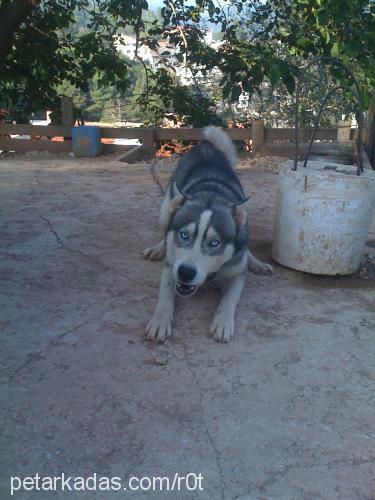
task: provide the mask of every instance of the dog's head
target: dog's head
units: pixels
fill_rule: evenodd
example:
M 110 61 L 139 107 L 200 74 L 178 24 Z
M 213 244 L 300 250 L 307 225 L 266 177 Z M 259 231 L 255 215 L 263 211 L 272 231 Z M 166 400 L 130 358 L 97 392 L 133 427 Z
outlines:
M 215 273 L 232 258 L 238 248 L 247 242 L 247 222 L 248 200 L 235 204 L 228 204 L 224 200 L 201 197 L 190 198 L 182 193 L 174 186 L 171 202 L 171 211 L 172 215 L 166 238 L 167 259 L 173 267 L 173 275 L 175 280 L 177 293 L 182 296 L 191 296 L 205 281 L 207 277 Z

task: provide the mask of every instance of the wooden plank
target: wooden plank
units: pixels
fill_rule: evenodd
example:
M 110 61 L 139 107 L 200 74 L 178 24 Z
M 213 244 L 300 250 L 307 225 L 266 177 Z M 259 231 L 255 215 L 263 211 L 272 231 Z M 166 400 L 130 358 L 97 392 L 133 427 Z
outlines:
M 19 151 L 47 151 L 56 153 L 65 152 L 71 152 L 72 148 L 70 140 L 62 142 L 49 141 L 45 140 L 11 139 L 4 139 L 0 138 L 0 150 Z
M 264 132 L 265 134 L 265 142 L 268 143 L 272 143 L 275 141 L 290 141 L 294 140 L 294 129 L 290 128 L 279 128 L 275 129 L 266 127 Z
M 199 141 L 203 140 L 202 128 L 171 128 L 167 129 L 159 128 L 155 128 L 155 140 L 178 140 L 195 141 Z
M 268 143 L 272 143 L 277 141 L 294 142 L 294 128 L 265 128 L 265 141 Z M 315 134 L 315 140 L 327 140 L 336 141 L 337 135 L 337 128 L 318 128 Z M 302 142 L 308 142 L 311 136 L 312 128 L 299 128 L 299 137 Z
M 265 143 L 259 148 L 259 153 L 264 156 L 279 156 L 283 157 L 294 158 L 295 149 L 294 144 L 290 143 L 281 144 L 277 143 Z M 305 155 L 307 151 L 308 145 L 307 143 L 300 144 L 299 152 L 300 156 Z
M 203 133 L 202 135 L 203 128 L 171 128 L 167 129 L 161 128 L 155 128 L 155 140 L 190 140 L 194 141 L 203 139 Z M 240 128 L 236 129 L 233 128 L 229 129 L 222 129 L 234 140 L 242 141 L 244 140 L 248 140 L 252 138 L 251 128 Z
M 49 137 L 58 136 L 70 138 L 72 134 L 71 133 L 71 127 L 69 126 L 54 125 L 40 126 L 25 124 L 0 124 L 0 134 L 15 134 L 22 135 L 41 136 L 45 136 Z
M 100 129 L 102 138 L 113 138 L 140 139 L 144 132 L 153 130 L 155 140 L 170 140 L 174 139 L 187 140 L 202 140 L 202 129 L 180 128 L 181 129 L 172 128 L 166 129 L 158 128 L 154 129 L 150 128 L 119 128 L 103 127 Z M 58 125 L 38 126 L 23 124 L 0 124 L 0 134 L 12 134 L 53 137 L 54 136 L 71 137 L 71 127 Z M 264 130 L 266 142 L 271 143 L 275 141 L 283 141 L 294 142 L 294 128 L 280 128 L 276 129 L 266 128 Z M 251 128 L 246 129 L 224 129 L 233 140 L 248 140 L 252 138 Z M 330 140 L 335 141 L 337 136 L 337 128 L 322 128 L 317 130 L 316 137 L 317 140 Z M 299 130 L 301 142 L 309 141 L 311 129 L 307 128 L 303 128 Z M 351 129 L 351 140 L 355 135 L 355 129 Z
M 155 140 L 203 140 L 202 132 L 203 128 L 148 128 L 144 127 L 140 128 L 121 128 L 101 127 L 101 138 L 115 138 L 140 139 L 144 132 L 153 131 Z M 233 140 L 247 140 L 251 139 L 251 128 L 246 129 L 225 129 L 225 130 Z
M 334 141 L 336 140 L 337 132 L 335 128 L 321 128 L 317 130 L 316 135 L 316 139 L 319 140 L 327 140 Z M 311 136 L 312 135 L 309 135 L 309 140 Z
M 313 145 L 312 151 L 311 155 L 325 157 L 327 161 L 331 158 L 341 158 L 343 162 L 345 160 L 346 162 L 348 158 L 352 158 L 353 142 L 348 143 L 333 144 L 329 143 L 318 143 Z M 259 151 L 261 155 L 277 156 L 294 158 L 295 150 L 295 145 L 292 143 L 266 143 L 262 145 Z M 299 157 L 303 159 L 307 152 L 308 143 L 299 143 Z
M 128 128 L 124 127 L 120 128 L 110 127 L 101 127 L 100 130 L 101 138 L 114 138 L 135 139 L 139 139 L 142 133 L 145 129 L 144 127 L 140 128 Z

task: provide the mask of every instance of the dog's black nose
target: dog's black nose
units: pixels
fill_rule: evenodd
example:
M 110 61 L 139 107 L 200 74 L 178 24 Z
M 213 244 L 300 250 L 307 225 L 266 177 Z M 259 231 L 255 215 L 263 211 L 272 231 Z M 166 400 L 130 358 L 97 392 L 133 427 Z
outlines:
M 187 283 L 188 283 L 192 280 L 193 280 L 197 273 L 196 269 L 190 267 L 183 264 L 181 264 L 178 268 L 178 277 L 182 282 Z

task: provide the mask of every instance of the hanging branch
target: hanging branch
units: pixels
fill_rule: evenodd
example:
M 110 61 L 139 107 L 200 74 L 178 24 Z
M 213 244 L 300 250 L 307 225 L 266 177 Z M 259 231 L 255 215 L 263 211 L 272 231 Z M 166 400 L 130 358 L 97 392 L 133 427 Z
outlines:
M 136 43 L 135 48 L 134 59 L 141 63 L 145 73 L 146 85 L 145 91 L 147 104 L 149 103 L 150 88 L 149 81 L 149 71 L 153 77 L 154 73 L 150 69 L 142 58 L 138 55 L 140 40 L 140 31 L 143 24 L 142 17 L 142 9 L 140 9 L 138 15 L 137 21 L 135 27 L 135 31 Z
M 346 65 L 339 60 L 335 58 L 324 56 L 313 59 L 305 68 L 305 70 L 317 63 L 320 62 L 332 63 L 344 70 L 346 74 L 350 77 L 354 84 L 356 89 L 356 98 L 359 110 L 358 113 L 358 147 L 357 170 L 357 175 L 358 177 L 363 170 L 363 161 L 362 157 L 363 143 L 362 134 L 363 136 L 363 105 L 361 95 L 361 91 L 358 82 L 353 73 Z M 297 166 L 299 149 L 299 108 L 298 110 L 299 102 L 299 96 L 301 79 L 298 79 L 296 89 L 295 123 L 295 151 L 294 164 L 292 170 L 297 170 Z
M 174 5 L 172 1 L 168 1 L 168 5 L 169 5 L 175 17 L 177 28 L 179 30 L 181 38 L 182 38 L 184 43 L 185 49 L 187 52 L 188 45 L 187 41 L 183 28 L 181 27 L 179 19 Z
M 319 125 L 322 112 L 324 108 L 324 107 L 329 99 L 335 92 L 341 88 L 341 86 L 336 86 L 338 87 L 333 88 L 324 98 L 320 106 L 313 128 L 307 152 L 304 161 L 303 167 L 306 168 L 307 162 L 311 152 L 312 146 L 317 128 Z
M 295 98 L 295 124 L 294 122 L 295 131 L 294 129 L 295 135 L 295 152 L 294 159 L 293 172 L 297 170 L 298 157 L 299 149 L 299 99 L 300 83 L 300 79 L 298 79 L 297 82 Z

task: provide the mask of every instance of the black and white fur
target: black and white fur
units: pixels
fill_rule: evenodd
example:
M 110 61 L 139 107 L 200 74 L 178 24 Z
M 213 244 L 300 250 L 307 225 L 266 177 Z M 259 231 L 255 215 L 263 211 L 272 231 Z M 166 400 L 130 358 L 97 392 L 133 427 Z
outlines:
M 144 251 L 145 258 L 152 260 L 164 259 L 158 304 L 153 317 L 146 329 L 147 339 L 162 341 L 171 335 L 175 295 L 190 296 L 209 278 L 215 276 L 225 282 L 224 293 L 210 328 L 211 333 L 216 340 L 228 343 L 234 334 L 234 314 L 244 286 L 247 269 L 260 274 L 272 274 L 273 270 L 271 266 L 256 259 L 247 248 L 248 236 L 248 202 L 234 169 L 237 159 L 235 147 L 228 135 L 222 130 L 212 126 L 204 129 L 204 141 L 193 148 L 181 158 L 169 183 L 162 205 L 160 215 L 160 226 L 165 236 L 158 244 Z

